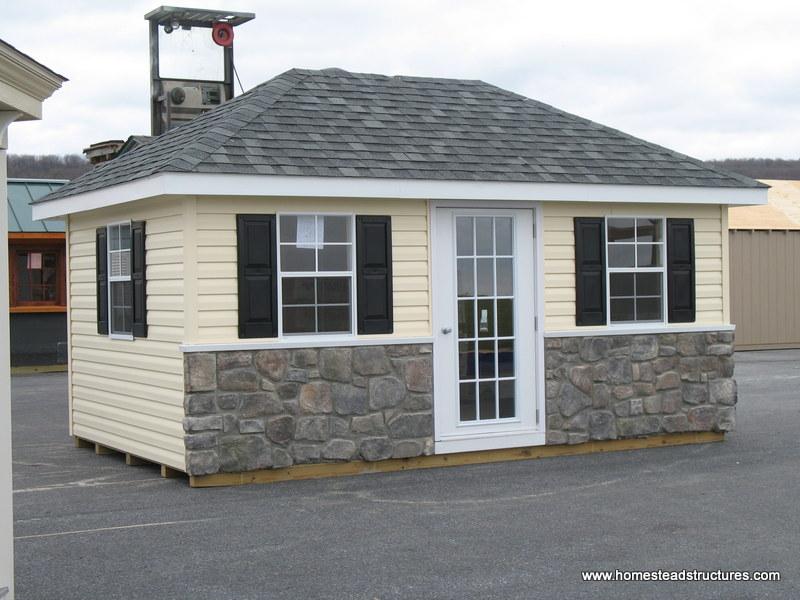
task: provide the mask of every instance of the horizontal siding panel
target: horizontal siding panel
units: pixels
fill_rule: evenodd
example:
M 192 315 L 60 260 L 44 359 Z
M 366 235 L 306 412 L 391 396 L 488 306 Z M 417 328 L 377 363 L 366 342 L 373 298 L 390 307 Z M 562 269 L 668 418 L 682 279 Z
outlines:
M 184 237 L 182 231 L 175 231 L 167 233 L 153 234 L 148 231 L 146 237 L 146 251 L 170 248 L 184 248 Z
M 238 294 L 237 280 L 235 278 L 220 279 L 212 278 L 208 279 L 202 278 L 198 280 L 198 292 L 200 296 L 208 295 L 221 294 L 225 295 Z
M 401 216 L 392 216 L 392 229 L 393 233 L 403 231 L 427 231 L 427 217 L 423 215 Z
M 155 463 L 166 465 L 185 472 L 185 452 L 167 450 L 143 443 L 135 439 L 117 435 L 112 435 L 102 430 L 81 424 L 74 424 L 73 431 L 76 436 L 122 451 L 130 453 Z
M 406 231 L 399 231 L 397 232 L 393 232 L 392 241 L 394 247 L 405 246 L 427 246 L 428 241 L 426 232 Z
M 546 260 L 565 260 L 574 261 L 575 257 L 574 244 L 570 245 L 558 245 L 545 247 L 544 255 Z
M 229 327 L 234 335 L 237 330 L 238 320 L 238 312 L 235 310 L 231 311 L 203 311 L 198 313 L 198 322 L 201 327 Z
M 127 382 L 135 383 L 146 377 L 149 384 L 170 389 L 183 390 L 183 377 L 179 378 L 174 374 L 149 371 L 145 374 L 137 371 L 130 367 L 112 365 L 101 362 L 94 362 L 83 359 L 72 358 L 73 372 Z
M 231 246 L 235 248 L 237 244 L 236 234 L 234 230 L 226 229 L 215 230 L 198 230 L 196 236 L 197 243 L 198 247 L 222 247 Z
M 219 294 L 217 295 L 202 295 L 198 297 L 198 307 L 199 311 L 223 310 L 222 311 L 238 310 L 238 296 L 235 294 Z
M 183 268 L 181 264 L 157 264 L 155 265 L 147 264 L 146 273 L 148 284 L 150 280 L 168 279 L 169 280 L 182 280 L 183 276 Z
M 574 326 L 575 304 L 574 300 L 572 301 L 550 302 L 546 305 L 548 315 L 559 316 L 568 316 L 572 317 L 572 322 Z
M 155 280 L 147 282 L 147 288 L 148 298 L 153 296 L 164 295 L 170 296 L 179 295 L 183 296 L 184 288 L 184 283 L 182 278 L 180 279 L 166 280 Z
M 198 278 L 199 282 L 212 279 L 216 280 L 226 278 L 231 278 L 236 280 L 237 274 L 237 262 L 228 262 L 226 263 L 200 263 L 198 266 Z
M 148 294 L 147 305 L 148 311 L 172 311 L 180 314 L 180 318 L 183 319 L 184 299 L 183 295 L 156 295 Z
M 75 423 L 125 438 L 136 439 L 144 443 L 172 452 L 184 451 L 183 438 L 149 430 L 139 425 L 96 416 L 85 412 L 74 410 L 73 415 Z
M 574 259 L 570 260 L 564 259 L 545 259 L 544 264 L 545 275 L 558 274 L 574 274 L 575 270 Z M 545 281 L 547 281 L 546 277 Z
M 146 263 L 148 266 L 153 265 L 157 265 L 174 264 L 182 266 L 183 262 L 183 248 L 169 247 L 171 248 L 151 249 L 153 250 L 148 249 L 146 253 Z
M 393 302 L 395 306 L 429 306 L 429 297 L 427 291 L 413 291 L 409 292 L 405 291 L 395 291 L 393 295 Z
M 184 401 L 183 390 L 165 388 L 152 385 L 148 383 L 134 382 L 111 381 L 101 376 L 83 373 L 73 373 L 72 384 L 83 388 L 91 389 L 101 394 L 115 394 L 121 396 L 133 397 L 151 402 L 162 404 L 182 409 Z
M 161 326 L 172 327 L 181 329 L 184 324 L 184 315 L 182 311 L 160 310 L 151 310 L 148 306 L 147 317 L 148 326 Z
M 148 339 L 151 340 L 181 343 L 183 342 L 183 327 L 172 327 L 151 323 L 148 327 Z
M 182 357 L 169 358 L 161 355 L 150 355 L 142 352 L 147 350 L 143 345 L 139 345 L 137 354 L 134 344 L 129 344 L 127 351 L 111 351 L 93 348 L 73 347 L 73 360 L 78 361 L 87 361 L 95 363 L 112 365 L 135 370 L 142 370 L 182 376 L 183 372 L 183 364 Z M 115 339 L 119 344 L 124 342 Z
M 428 277 L 393 277 L 393 291 L 428 291 Z
M 103 335 L 89 335 L 77 333 L 73 330 L 72 341 L 73 348 L 82 348 L 99 350 L 105 352 L 119 352 L 123 353 L 128 352 L 127 346 L 122 344 L 120 340 L 113 340 Z M 182 355 L 176 344 L 154 341 L 150 339 L 140 339 L 133 342 L 133 346 L 146 346 L 146 353 L 151 356 L 158 356 L 172 358 L 180 358 Z
M 416 322 L 397 322 L 394 326 L 394 335 L 400 337 L 406 337 L 429 336 L 431 335 L 431 330 L 428 323 Z
M 418 261 L 423 262 L 427 265 L 427 258 L 428 254 L 426 246 L 400 246 L 393 248 L 393 254 L 392 258 L 394 263 L 408 261 Z
M 394 306 L 394 322 L 409 321 L 427 321 L 429 317 L 428 309 L 427 306 Z
M 202 246 L 197 249 L 198 260 L 203 266 L 203 270 L 208 263 L 227 263 L 235 265 L 237 261 L 237 250 L 235 245 L 231 246 Z
M 82 389 L 73 389 L 73 410 L 98 417 L 132 425 L 147 430 L 178 438 L 183 438 L 182 417 L 183 410 L 162 405 L 154 410 L 153 406 L 145 405 L 144 410 L 155 411 L 150 414 L 134 409 L 142 406 L 143 401 L 131 398 L 123 399 L 120 404 L 118 396 L 116 404 L 112 395 L 99 395 L 100 401 L 87 397 L 81 393 Z
M 427 276 L 428 272 L 428 268 L 426 263 L 418 261 L 414 261 L 412 262 L 395 262 L 393 265 L 393 276 L 397 277 L 422 276 Z
M 550 287 L 545 290 L 545 302 L 553 302 L 574 301 L 575 297 L 575 292 L 573 288 L 560 288 Z
M 196 222 L 199 233 L 206 231 L 221 230 L 226 230 L 230 231 L 235 230 L 235 215 L 231 214 L 207 213 L 203 213 L 202 202 L 199 202 L 197 209 L 198 213 L 196 217 Z

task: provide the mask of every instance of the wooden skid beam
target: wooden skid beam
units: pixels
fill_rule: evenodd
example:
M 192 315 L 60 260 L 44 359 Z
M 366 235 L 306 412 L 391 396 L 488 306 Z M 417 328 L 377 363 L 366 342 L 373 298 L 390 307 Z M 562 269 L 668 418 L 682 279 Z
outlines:
M 162 464 L 160 468 L 161 470 L 161 478 L 179 478 L 185 476 L 185 473 Z
M 131 466 L 139 466 L 149 464 L 149 462 L 144 459 L 140 458 L 129 453 L 125 453 L 125 459 L 126 465 Z
M 102 445 L 95 442 L 94 446 L 95 450 L 95 454 L 100 455 L 107 455 L 117 453 L 117 451 L 108 447 Z
M 94 448 L 94 443 L 83 439 L 76 436 L 73 437 L 74 445 L 77 448 Z
M 300 465 L 278 469 L 269 469 L 237 473 L 223 473 L 189 477 L 190 487 L 206 487 L 227 486 L 309 479 L 432 468 L 566 456 L 571 456 L 602 452 L 609 452 L 715 442 L 724 440 L 724 432 L 692 432 L 657 435 L 648 437 L 589 442 L 575 445 L 536 446 L 510 449 L 493 450 L 426 456 L 370 462 L 355 461 L 351 462 Z

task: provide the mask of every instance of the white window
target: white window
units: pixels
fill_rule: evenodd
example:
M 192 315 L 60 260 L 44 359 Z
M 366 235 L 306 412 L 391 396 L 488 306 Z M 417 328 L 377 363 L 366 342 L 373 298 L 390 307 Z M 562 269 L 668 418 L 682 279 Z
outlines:
M 286 335 L 325 333 L 351 334 L 353 330 L 354 283 L 353 278 L 353 252 L 354 220 L 352 216 L 336 215 L 288 214 L 279 216 L 279 298 L 281 334 Z
M 665 258 L 665 220 L 661 218 L 639 217 L 607 217 L 606 222 L 607 257 L 608 323 L 615 324 L 665 321 L 665 285 L 666 281 Z
M 129 222 L 109 225 L 107 228 L 108 236 L 109 312 L 110 334 L 125 337 L 132 336 L 133 314 L 133 288 L 131 278 L 131 226 Z

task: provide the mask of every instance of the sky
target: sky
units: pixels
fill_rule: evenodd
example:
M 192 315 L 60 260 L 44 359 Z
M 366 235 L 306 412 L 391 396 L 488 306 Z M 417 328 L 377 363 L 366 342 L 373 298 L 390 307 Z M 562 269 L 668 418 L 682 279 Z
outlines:
M 800 158 L 800 3 L 795 0 L 726 1 L 706 0 L 660 2 L 601 0 L 591 2 L 523 0 L 384 0 L 187 0 L 187 6 L 255 12 L 256 19 L 235 29 L 235 62 L 245 90 L 293 67 L 314 68 L 338 67 L 357 72 L 480 79 L 701 159 L 740 157 Z M 149 133 L 149 82 L 148 27 L 143 15 L 158 6 L 157 1 L 28 0 L 10 3 L 4 8 L 0 37 L 70 80 L 44 104 L 44 121 L 14 124 L 9 132 L 11 153 L 45 154 L 77 153 L 93 142 Z M 191 45 L 196 52 L 185 55 L 195 59 L 205 50 Z

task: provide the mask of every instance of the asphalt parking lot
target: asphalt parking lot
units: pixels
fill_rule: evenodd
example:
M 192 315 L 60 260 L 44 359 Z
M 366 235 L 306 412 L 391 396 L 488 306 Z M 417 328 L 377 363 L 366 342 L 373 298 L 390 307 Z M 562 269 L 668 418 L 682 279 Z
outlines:
M 148 598 L 279 599 L 349 598 L 358 599 L 429 598 L 798 598 L 800 589 L 800 350 L 736 354 L 740 395 L 737 430 L 722 443 L 639 451 L 230 488 L 190 489 L 185 480 L 161 479 L 155 467 L 126 467 L 121 456 L 97 456 L 89 450 L 74 448 L 67 430 L 66 376 L 58 374 L 15 377 L 12 382 L 17 596 L 19 600 Z M 584 569 L 684 569 L 781 571 L 780 583 L 585 583 L 580 576 Z

